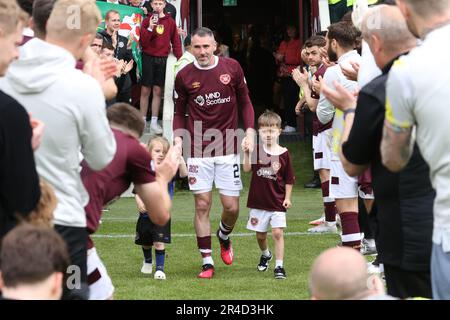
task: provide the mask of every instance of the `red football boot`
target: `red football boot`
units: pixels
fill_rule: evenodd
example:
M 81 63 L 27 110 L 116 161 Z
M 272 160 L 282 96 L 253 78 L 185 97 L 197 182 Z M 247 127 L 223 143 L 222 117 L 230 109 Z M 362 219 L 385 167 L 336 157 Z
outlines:
M 202 266 L 202 271 L 199 273 L 198 278 L 206 279 L 210 279 L 213 277 L 214 273 L 214 266 L 210 264 L 206 264 Z
M 226 240 L 223 240 L 219 235 L 219 229 L 217 232 L 217 236 L 219 240 L 220 244 L 221 254 L 222 261 L 227 265 L 232 265 L 234 255 L 233 250 L 230 239 Z

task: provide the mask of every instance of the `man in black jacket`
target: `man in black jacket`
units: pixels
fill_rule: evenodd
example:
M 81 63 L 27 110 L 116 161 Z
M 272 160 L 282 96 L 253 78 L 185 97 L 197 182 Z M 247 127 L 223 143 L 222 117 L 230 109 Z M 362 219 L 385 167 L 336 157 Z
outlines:
M 17 216 L 29 214 L 35 207 L 40 197 L 39 178 L 36 171 L 32 146 L 32 129 L 29 116 L 24 108 L 13 98 L 0 91 L 0 239 L 17 224 Z M 15 1 L 0 0 L 0 48 L 0 77 L 4 76 L 10 63 L 18 57 L 18 46 L 22 40 L 22 27 L 24 23 L 23 14 Z
M 105 29 L 100 33 L 103 37 L 103 41 L 110 43 L 114 48 L 114 58 L 128 62 L 132 59 L 131 44 L 127 38 L 118 34 L 119 28 L 120 30 L 121 18 L 119 12 L 114 10 L 109 10 L 105 16 Z M 130 74 L 126 73 L 116 79 L 116 84 L 118 88 L 118 93 L 116 98 L 116 102 L 122 102 L 131 103 L 131 81 Z
M 385 272 L 388 294 L 399 298 L 418 297 L 431 298 L 430 263 L 431 259 L 433 218 L 433 203 L 435 196 L 429 177 L 429 169 L 416 144 L 408 165 L 399 173 L 391 173 L 381 162 L 380 146 L 385 115 L 386 83 L 390 69 L 399 56 L 406 53 L 416 45 L 416 39 L 409 31 L 402 15 L 397 7 L 383 5 L 372 9 L 365 17 L 362 27 L 363 37 L 368 43 L 377 63 L 383 73 L 361 89 L 357 102 L 353 95 L 341 86 L 337 86 L 335 91 L 326 86 L 322 87 L 324 95 L 345 113 L 345 127 L 342 142 L 341 160 L 346 171 L 351 177 L 360 174 L 370 165 L 372 170 L 373 186 L 378 212 L 378 228 L 377 247 Z M 370 23 L 375 18 L 380 24 L 378 28 L 370 28 Z

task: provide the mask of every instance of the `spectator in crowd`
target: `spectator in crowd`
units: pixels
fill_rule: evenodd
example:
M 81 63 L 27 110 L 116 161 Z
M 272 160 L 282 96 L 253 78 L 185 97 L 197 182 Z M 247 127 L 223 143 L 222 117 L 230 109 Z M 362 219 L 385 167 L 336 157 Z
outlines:
M 301 64 L 301 50 L 302 46 L 297 29 L 294 25 L 289 25 L 286 29 L 286 39 L 281 43 L 275 56 L 278 63 L 278 75 L 281 79 L 283 98 L 284 115 L 283 119 L 286 125 L 283 131 L 285 133 L 293 133 L 297 131 L 297 118 L 295 112 L 295 108 L 298 100 L 299 92 L 299 88 L 291 76 L 292 70 Z
M 309 287 L 312 300 L 394 300 L 394 298 L 385 294 L 383 282 L 378 276 L 374 275 L 368 276 L 366 269 L 366 261 L 363 255 L 356 251 L 345 247 L 339 247 L 326 250 L 322 253 L 314 260 L 309 277 Z
M 93 47 L 89 47 L 85 52 L 81 59 L 77 60 L 76 68 L 93 77 L 100 83 L 106 100 L 113 99 L 117 94 L 117 88 L 113 77 L 116 73 L 116 63 L 112 60 L 104 60 L 100 61 L 99 57 L 90 49 Z M 46 34 L 46 28 L 47 22 L 56 0 L 34 0 L 33 7 L 33 28 L 36 38 L 43 40 L 45 40 Z
M 382 137 L 383 124 L 385 120 L 386 84 L 389 72 L 396 59 L 416 47 L 416 39 L 409 31 L 401 12 L 397 7 L 382 5 L 369 10 L 364 18 L 362 26 L 363 35 L 373 54 L 378 67 L 383 70 L 383 74 L 361 89 L 357 101 L 351 92 L 346 91 L 339 86 L 337 91 L 332 91 L 324 84 L 323 91 L 336 107 L 347 113 L 342 141 L 341 161 L 346 172 L 352 176 L 361 174 L 370 164 L 378 211 L 378 241 L 377 245 L 380 258 L 383 263 L 388 293 L 393 296 L 401 298 L 415 297 L 417 296 L 431 298 L 430 262 L 432 245 L 433 203 L 435 196 L 429 178 L 429 169 L 422 157 L 417 145 L 414 146 L 413 154 L 406 167 L 397 174 L 390 172 L 381 162 L 380 146 Z M 371 28 L 371 20 L 378 18 L 381 28 Z
M 100 33 L 104 39 L 103 41 L 112 45 L 114 49 L 114 58 L 119 61 L 122 60 L 127 63 L 123 65 L 121 70 L 116 79 L 116 83 L 118 91 L 115 101 L 122 102 L 131 103 L 131 78 L 129 74 L 130 69 L 125 72 L 125 68 L 130 63 L 132 69 L 132 62 L 131 41 L 118 33 L 120 28 L 121 21 L 120 12 L 113 10 L 109 10 L 105 15 L 105 29 Z
M 65 274 L 70 262 L 69 256 L 66 244 L 59 234 L 50 228 L 41 226 L 34 226 L 30 224 L 24 224 L 17 227 L 8 234 L 4 239 L 1 245 L 0 256 L 0 289 L 2 293 L 2 298 L 10 300 L 59 300 L 61 297 Z
M 96 33 L 96 35 L 90 46 L 93 51 L 99 56 L 100 56 L 102 50 L 103 44 L 103 37 L 100 33 Z
M 449 121 L 448 104 L 450 97 L 450 85 L 446 68 L 450 63 L 450 56 L 442 53 L 449 52 L 450 20 L 450 3 L 446 0 L 419 1 L 415 0 L 398 0 L 397 4 L 405 18 L 409 29 L 413 35 L 422 39 L 422 44 L 406 56 L 401 57 L 393 66 L 389 75 L 386 92 L 386 118 L 381 146 L 382 162 L 390 171 L 397 172 L 405 168 L 413 154 L 412 141 L 416 139 L 425 160 L 430 167 L 431 182 L 436 191 L 436 197 L 434 203 L 434 225 L 432 238 L 433 244 L 431 266 L 433 299 L 450 299 L 450 275 L 448 271 L 450 266 L 450 195 L 448 186 L 450 182 L 450 154 L 447 146 L 450 142 L 447 130 Z
M 229 48 L 227 45 L 223 44 L 218 32 L 214 31 L 214 36 L 216 40 L 217 44 L 217 48 L 214 54 L 220 57 L 230 57 Z
M 245 43 L 239 33 L 235 33 L 233 36 L 233 41 L 231 46 L 230 47 L 230 57 L 238 61 L 244 71 L 245 75 L 246 73 L 246 64 L 247 66 L 246 59 L 246 48 Z
M 185 52 L 183 54 L 178 60 L 175 64 L 175 73 L 174 71 L 175 76 L 176 78 L 176 76 L 181 69 L 182 69 L 187 65 L 195 61 L 195 57 L 192 53 L 191 36 L 192 35 L 187 35 L 187 36 L 184 41 Z
M 181 41 L 175 21 L 163 12 L 166 5 L 166 0 L 152 0 L 151 3 L 154 14 L 144 19 L 141 29 L 142 61 L 142 69 L 140 107 L 141 114 L 146 122 L 150 95 L 152 94 L 150 130 L 157 134 L 162 134 L 162 129 L 157 122 L 159 113 L 165 80 L 167 58 L 170 52 L 170 45 L 172 44 L 173 53 L 178 60 L 182 55 Z
M 249 89 L 255 109 L 255 118 L 259 117 L 265 110 L 273 108 L 273 87 L 276 76 L 276 63 L 272 52 L 261 45 L 262 40 L 261 37 L 257 35 L 253 37 L 253 44 L 249 56 L 246 76 L 248 83 Z
M 41 195 L 39 201 L 33 211 L 22 221 L 25 221 L 38 226 L 45 226 L 53 228 L 53 220 L 54 216 L 53 213 L 57 206 L 57 199 L 53 187 L 48 184 L 48 183 L 41 179 L 40 182 L 40 189 Z
M 47 23 L 46 42 L 35 37 L 21 48 L 21 57 L 11 68 L 5 78 L 0 83 L 0 87 L 20 101 L 28 111 L 46 123 L 46 131 L 39 149 L 35 154 L 38 173 L 54 187 L 59 202 L 54 214 L 55 229 L 62 235 L 68 246 L 71 257 L 71 264 L 79 266 L 81 285 L 70 289 L 66 286 L 66 297 L 84 299 L 88 297 L 86 262 L 86 253 L 87 237 L 84 207 L 88 200 L 88 196 L 82 184 L 79 173 L 80 151 L 93 170 L 101 170 L 112 160 L 116 150 L 115 140 L 106 118 L 104 96 L 100 86 L 96 80 L 74 68 L 76 60 L 82 57 L 94 38 L 100 19 L 100 13 L 94 2 L 87 0 L 59 0 L 55 4 Z M 73 13 L 70 9 L 74 5 L 80 7 L 80 28 L 75 28 L 66 21 L 71 21 L 69 15 Z
M 17 224 L 17 216 L 28 216 L 40 199 L 39 178 L 36 170 L 32 144 L 33 130 L 30 124 L 30 118 L 23 106 L 11 96 L 0 89 L 0 243 L 2 237 Z M 22 40 L 22 30 L 26 22 L 26 15 L 13 0 L 0 0 L 0 48 L 0 80 L 4 77 L 11 62 L 18 57 L 19 52 L 18 47 Z

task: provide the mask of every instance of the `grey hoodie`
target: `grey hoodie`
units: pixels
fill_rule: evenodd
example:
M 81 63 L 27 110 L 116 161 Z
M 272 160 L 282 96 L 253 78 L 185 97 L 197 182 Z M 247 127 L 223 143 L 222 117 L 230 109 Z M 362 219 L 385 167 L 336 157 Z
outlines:
M 80 150 L 89 165 L 93 170 L 101 170 L 113 159 L 116 149 L 115 140 L 106 118 L 104 96 L 98 82 L 90 76 L 75 69 L 75 59 L 71 53 L 64 49 L 35 38 L 26 43 L 20 50 L 20 58 L 11 65 L 6 76 L 0 80 L 0 89 L 20 102 L 35 118 L 42 120 L 45 124 L 45 130 L 41 145 L 35 153 L 36 163 L 39 175 L 53 186 L 58 200 L 58 206 L 54 213 L 54 223 L 58 225 L 77 227 L 86 227 L 86 220 L 84 208 L 88 201 L 88 195 L 82 183 L 80 176 Z

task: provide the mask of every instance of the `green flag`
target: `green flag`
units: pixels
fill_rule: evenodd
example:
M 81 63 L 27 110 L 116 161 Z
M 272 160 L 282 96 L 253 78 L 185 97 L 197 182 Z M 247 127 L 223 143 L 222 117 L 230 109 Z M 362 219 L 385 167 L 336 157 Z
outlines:
M 142 9 L 130 6 L 114 4 L 100 1 L 95 1 L 102 15 L 102 20 L 97 30 L 99 33 L 105 29 L 105 19 L 106 13 L 110 10 L 114 10 L 120 13 L 121 21 L 121 25 L 118 33 L 122 36 L 129 38 L 133 34 L 132 52 L 135 63 L 140 77 L 142 73 L 142 56 L 140 44 L 139 42 L 140 38 L 140 29 L 142 21 L 143 21 L 144 13 Z

